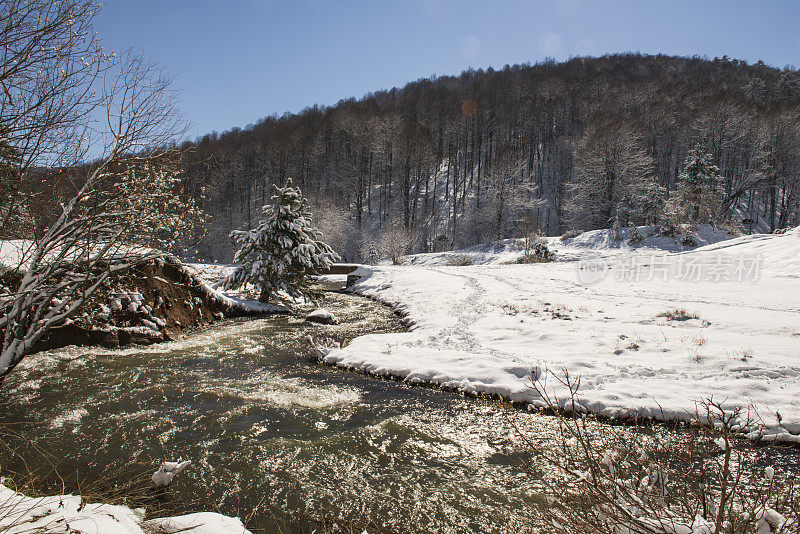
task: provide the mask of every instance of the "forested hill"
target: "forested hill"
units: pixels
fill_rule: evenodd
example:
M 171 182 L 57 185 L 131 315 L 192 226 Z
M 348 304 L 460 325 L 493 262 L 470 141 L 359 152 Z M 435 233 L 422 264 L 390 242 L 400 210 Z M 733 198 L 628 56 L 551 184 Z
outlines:
M 229 260 L 232 252 L 228 231 L 256 226 L 261 206 L 270 200 L 272 184 L 291 178 L 311 201 L 316 220 L 336 249 L 351 260 L 378 253 L 380 241 L 406 239 L 413 251 L 440 250 L 505 237 L 514 237 L 538 228 L 551 236 L 568 230 L 607 226 L 625 214 L 625 225 L 659 218 L 663 212 L 621 208 L 642 199 L 668 199 L 677 189 L 688 153 L 695 147 L 710 155 L 724 180 L 718 215 L 722 220 L 756 219 L 768 230 L 800 223 L 800 72 L 731 60 L 626 54 L 465 72 L 460 75 L 421 79 L 399 88 L 341 101 L 333 107 L 311 107 L 298 114 L 268 117 L 247 128 L 211 134 L 185 147 L 184 166 L 190 191 L 204 191 L 211 230 L 198 254 L 208 259 Z

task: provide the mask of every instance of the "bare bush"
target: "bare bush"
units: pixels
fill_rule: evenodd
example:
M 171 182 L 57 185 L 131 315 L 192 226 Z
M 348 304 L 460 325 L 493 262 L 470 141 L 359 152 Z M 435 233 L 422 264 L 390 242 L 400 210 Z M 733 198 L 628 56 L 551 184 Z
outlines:
M 469 266 L 474 264 L 472 257 L 467 254 L 451 254 L 446 257 L 446 265 L 451 266 Z
M 542 232 L 536 229 L 526 233 L 523 243 L 523 255 L 515 263 L 543 263 L 555 260 L 555 252 L 550 249 L 547 239 Z
M 552 533 L 668 534 L 768 534 L 796 532 L 800 529 L 800 493 L 791 475 L 760 464 L 750 443 L 738 437 L 739 432 L 757 422 L 751 409 L 729 406 L 710 398 L 698 401 L 694 419 L 698 427 L 686 432 L 659 432 L 640 427 L 637 440 L 606 427 L 600 430 L 597 421 L 586 413 L 579 400 L 580 381 L 566 373 L 558 379 L 558 387 L 567 389 L 567 398 L 558 398 L 549 391 L 546 376 L 533 384 L 544 406 L 555 413 L 558 421 L 558 446 L 538 447 L 530 437 L 525 437 L 533 454 L 533 464 L 542 478 L 549 504 L 541 508 Z
M 412 242 L 412 238 L 410 233 L 404 226 L 401 220 L 395 220 L 385 226 L 382 230 L 379 242 L 379 248 L 382 255 L 391 259 L 392 263 L 395 265 L 401 264 L 401 257 L 409 252 Z
M 662 317 L 668 320 L 673 321 L 685 321 L 699 318 L 696 314 L 688 312 L 682 308 L 674 308 L 660 313 L 655 317 Z

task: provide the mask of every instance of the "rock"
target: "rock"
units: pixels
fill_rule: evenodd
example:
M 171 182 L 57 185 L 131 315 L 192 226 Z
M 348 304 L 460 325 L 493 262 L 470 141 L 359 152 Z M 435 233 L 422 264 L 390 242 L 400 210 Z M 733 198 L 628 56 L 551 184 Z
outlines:
M 117 330 L 112 328 L 106 329 L 89 329 L 81 327 L 73 323 L 74 324 L 67 324 L 51 329 L 37 345 L 37 350 L 46 350 L 70 345 L 83 346 L 100 346 L 110 348 L 115 348 L 121 345 Z
M 183 461 L 180 459 L 175 462 L 162 462 L 159 468 L 151 477 L 151 479 L 156 486 L 161 486 L 166 487 L 170 485 L 174 476 L 180 473 L 191 464 L 190 460 Z
M 324 324 L 338 324 L 339 322 L 337 318 L 333 314 L 327 310 L 320 308 L 309 313 L 305 318 L 306 321 L 319 323 Z

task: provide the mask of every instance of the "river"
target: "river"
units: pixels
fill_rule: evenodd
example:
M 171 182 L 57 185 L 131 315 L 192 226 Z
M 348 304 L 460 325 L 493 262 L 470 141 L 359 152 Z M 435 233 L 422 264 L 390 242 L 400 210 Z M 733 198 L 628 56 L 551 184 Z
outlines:
M 152 503 L 163 511 L 173 513 L 208 508 L 243 517 L 251 531 L 310 532 L 320 522 L 367 527 L 372 532 L 526 532 L 540 498 L 536 482 L 521 465 L 518 435 L 509 420 L 542 443 L 556 435 L 552 417 L 515 412 L 489 401 L 464 398 L 458 394 L 374 378 L 325 366 L 305 356 L 306 335 L 350 339 L 361 334 L 402 330 L 400 319 L 385 307 L 356 296 L 329 291 L 323 304 L 342 320 L 338 326 L 313 325 L 289 315 L 228 321 L 173 343 L 113 350 L 73 347 L 34 355 L 25 360 L 0 388 L 0 425 L 15 430 L 45 453 L 24 445 L 13 463 L 37 466 L 44 477 L 57 481 L 50 463 L 64 479 L 90 481 L 72 491 L 117 484 L 134 489 L 131 505 Z M 190 469 L 178 476 L 166 496 L 148 493 L 148 477 L 159 458 L 173 459 L 192 459 Z
M 169 489 L 171 512 L 201 508 L 250 517 L 247 525 L 254 530 L 310 531 L 315 520 L 373 526 L 380 531 L 482 532 L 489 531 L 519 532 L 529 521 L 530 507 L 538 499 L 533 483 L 510 452 L 516 441 L 504 410 L 488 402 L 466 399 L 457 394 L 368 377 L 326 366 L 304 356 L 307 335 L 348 339 L 362 334 L 403 329 L 399 317 L 384 307 L 361 297 L 329 292 L 323 304 L 342 320 L 338 326 L 313 325 L 288 315 L 230 321 L 177 341 L 153 346 L 111 350 L 71 347 L 31 356 L 20 365 L 1 388 L 0 424 L 16 429 L 58 463 L 59 475 L 69 478 L 121 480 L 135 471 L 145 481 L 154 460 L 188 458 L 194 462 Z M 523 424 L 547 431 L 541 417 L 529 416 Z M 22 454 L 29 464 L 43 463 L 32 449 Z

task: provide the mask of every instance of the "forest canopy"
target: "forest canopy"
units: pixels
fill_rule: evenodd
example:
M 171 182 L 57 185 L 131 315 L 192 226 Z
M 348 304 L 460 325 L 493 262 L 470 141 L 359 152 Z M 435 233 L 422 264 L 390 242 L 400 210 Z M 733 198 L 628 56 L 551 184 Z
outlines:
M 311 107 L 297 114 L 267 117 L 246 128 L 210 134 L 184 146 L 183 166 L 190 191 L 199 197 L 204 191 L 212 227 L 197 255 L 209 259 L 229 261 L 235 247 L 227 237 L 231 230 L 253 228 L 272 188 L 290 178 L 306 193 L 327 240 L 349 261 L 372 254 L 387 232 L 407 234 L 409 251 L 431 251 L 469 245 L 498 238 L 517 237 L 534 229 L 546 234 L 611 226 L 624 216 L 624 224 L 658 223 L 658 212 L 636 202 L 657 197 L 666 202 L 676 193 L 690 153 L 700 150 L 720 169 L 722 194 L 713 217 L 719 222 L 758 218 L 768 231 L 800 223 L 800 75 L 795 68 L 780 69 L 736 60 L 621 54 L 609 56 L 465 71 L 461 75 L 425 78 L 395 89 L 344 100 L 331 107 Z

